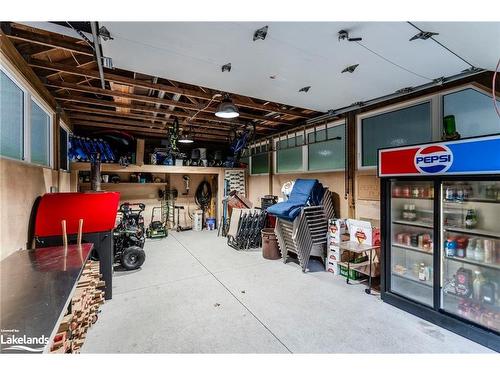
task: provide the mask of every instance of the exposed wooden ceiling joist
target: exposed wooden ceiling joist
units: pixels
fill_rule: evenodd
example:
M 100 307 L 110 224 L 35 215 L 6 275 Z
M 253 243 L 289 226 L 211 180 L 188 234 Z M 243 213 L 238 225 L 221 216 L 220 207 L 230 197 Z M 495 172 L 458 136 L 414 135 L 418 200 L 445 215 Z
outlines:
M 141 113 L 122 113 L 112 110 L 108 110 L 73 104 L 63 103 L 62 108 L 69 113 L 84 113 L 94 115 L 99 115 L 110 116 L 114 118 L 118 117 L 126 119 L 134 119 L 148 121 L 153 121 L 171 124 L 174 118 L 170 118 L 153 116 Z M 219 123 L 213 124 L 209 122 L 203 122 L 193 121 L 192 124 L 195 125 L 202 126 L 208 129 L 223 129 L 228 130 L 234 127 L 235 124 L 227 125 L 229 124 Z M 273 129 L 260 126 L 256 126 L 257 133 L 261 133 L 263 129 L 268 131 Z
M 130 120 L 119 118 L 114 118 L 102 116 L 98 116 L 78 114 L 70 114 L 70 119 L 75 122 L 82 121 L 92 121 L 105 123 L 118 124 L 141 127 L 145 127 L 156 128 L 165 130 L 172 122 L 171 120 L 167 126 L 161 123 L 145 122 Z M 227 136 L 229 133 L 229 128 L 218 128 L 214 126 L 208 126 L 208 128 L 205 124 L 191 123 L 190 124 L 193 129 L 211 129 L 210 134 L 223 136 Z
M 165 138 L 167 137 L 164 129 L 152 129 L 148 127 L 143 127 L 129 126 L 120 124 L 116 124 L 102 123 L 91 121 L 78 120 L 74 122 L 74 126 L 78 126 L 94 128 L 103 128 L 110 129 L 125 130 L 133 132 L 139 132 L 149 134 L 154 134 L 160 137 Z M 228 136 L 223 137 L 209 134 L 201 132 L 195 132 L 194 136 L 196 139 L 215 140 L 227 140 Z
M 155 97 L 133 94 L 123 91 L 108 90 L 96 87 L 76 84 L 68 82 L 48 82 L 45 86 L 56 88 L 65 88 L 71 90 L 102 95 L 106 95 L 111 97 L 129 99 L 141 102 L 152 103 L 182 108 L 193 111 L 201 110 L 202 112 L 213 113 L 215 108 L 200 108 L 199 105 L 166 99 L 162 99 Z M 240 112 L 240 118 L 247 118 L 253 120 L 257 120 L 286 125 L 293 125 L 292 123 L 288 122 L 256 115 L 244 113 Z M 190 116 L 188 113 L 186 117 Z M 201 118 L 199 114 L 197 117 Z M 120 87 L 124 87 L 122 84 Z
M 53 96 L 59 101 L 63 101 L 81 103 L 96 105 L 105 107 L 124 108 L 131 110 L 133 110 L 150 113 L 157 113 L 168 114 L 188 119 L 192 116 L 187 113 L 176 111 L 172 111 L 165 109 L 152 106 L 148 106 L 133 104 L 120 103 L 112 101 L 91 98 L 83 96 L 81 96 L 60 94 Z M 236 126 L 241 125 L 249 125 L 236 121 L 222 119 L 208 115 L 198 115 L 195 119 L 228 124 Z M 255 126 L 261 128 L 273 129 L 259 124 Z
M 214 115 L 216 107 L 222 98 L 216 98 L 208 108 L 208 103 L 218 91 L 213 89 L 118 69 L 105 69 L 105 79 L 109 89 L 104 89 L 94 86 L 94 82 L 100 79 L 96 66 L 93 48 L 84 40 L 12 22 L 1 22 L 2 29 L 7 35 L 5 39 L 16 51 L 30 71 L 43 82 L 44 88 L 63 110 L 63 115 L 71 115 L 67 119 L 86 130 L 102 128 L 119 129 L 161 137 L 173 121 L 173 116 L 178 117 L 184 129 L 189 126 L 198 133 L 202 133 L 207 141 L 227 142 L 229 130 L 238 127 L 254 126 L 258 134 L 267 135 L 291 126 L 296 126 L 304 120 L 318 115 L 317 112 L 230 93 L 232 101 L 240 108 L 240 116 L 236 119 L 227 119 L 219 118 Z
M 77 39 L 60 36 L 56 36 L 57 34 L 44 35 L 36 32 L 39 29 L 29 28 L 27 30 L 21 29 L 17 26 L 19 24 L 11 24 L 9 29 L 7 25 L 3 24 L 2 29 L 7 35 L 9 38 L 17 40 L 29 42 L 53 48 L 61 49 L 85 55 L 94 56 L 94 51 L 90 46 L 81 44 Z
M 156 83 L 142 81 L 120 75 L 105 72 L 104 75 L 105 80 L 134 86 L 163 91 L 174 94 L 178 94 L 191 97 L 208 100 L 212 100 L 212 95 L 204 92 L 177 87 Z M 29 64 L 33 67 L 51 70 L 60 71 L 64 73 L 88 77 L 99 78 L 99 72 L 95 70 L 78 68 L 77 67 L 51 62 L 35 59 L 29 59 Z M 253 102 L 233 100 L 236 105 L 256 110 L 267 111 L 271 111 L 301 118 L 308 118 L 311 116 L 298 111 L 293 111 L 284 109 L 277 105 L 267 104 L 269 105 L 260 104 Z

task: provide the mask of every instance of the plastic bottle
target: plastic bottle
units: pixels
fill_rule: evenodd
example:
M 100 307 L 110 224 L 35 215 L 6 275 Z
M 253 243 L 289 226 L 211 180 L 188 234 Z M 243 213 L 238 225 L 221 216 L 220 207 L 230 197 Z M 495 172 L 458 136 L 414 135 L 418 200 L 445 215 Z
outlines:
M 472 238 L 470 238 L 465 252 L 465 257 L 468 259 L 475 259 L 475 251 L 476 239 Z
M 448 237 L 445 243 L 445 248 L 446 256 L 451 257 L 452 257 L 456 256 L 457 244 L 456 239 L 453 237 Z
M 473 209 L 468 209 L 467 212 L 465 220 L 465 227 L 468 229 L 474 229 L 477 224 L 477 215 L 475 210 Z
M 445 199 L 448 200 L 454 200 L 455 198 L 455 191 L 453 187 L 452 186 L 448 186 L 446 189 L 445 194 Z
M 459 185 L 456 190 L 456 197 L 457 201 L 463 201 L 464 199 L 464 190 L 463 186 Z
M 414 186 L 412 189 L 412 197 L 414 198 L 418 198 L 419 196 L 419 188 L 418 186 Z
M 407 213 L 409 222 L 410 221 L 415 221 L 417 218 L 416 208 L 414 204 L 410 204 L 408 208 L 408 212 Z
M 477 239 L 476 244 L 475 250 L 475 254 L 474 259 L 479 262 L 484 262 L 485 256 L 485 254 L 481 239 Z
M 418 275 L 419 280 L 423 281 L 427 281 L 426 277 L 428 274 L 425 269 L 426 268 L 424 263 L 420 263 Z
M 402 212 L 402 219 L 404 220 L 408 220 L 408 209 L 409 205 L 407 204 L 405 204 Z
M 474 271 L 475 277 L 473 283 L 473 298 L 477 301 L 479 301 L 481 297 L 481 289 L 484 283 L 485 283 L 485 279 L 484 278 L 479 270 Z

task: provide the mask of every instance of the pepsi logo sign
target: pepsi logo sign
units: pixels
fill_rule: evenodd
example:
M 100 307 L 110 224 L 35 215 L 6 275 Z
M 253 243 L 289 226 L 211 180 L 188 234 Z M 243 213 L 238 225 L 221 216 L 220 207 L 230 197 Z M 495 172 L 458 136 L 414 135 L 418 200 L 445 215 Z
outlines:
M 443 173 L 447 171 L 451 166 L 453 162 L 453 155 L 451 151 L 447 146 L 441 145 L 433 145 L 429 146 L 425 146 L 419 149 L 416 154 L 414 160 L 415 167 L 422 173 L 428 174 Z

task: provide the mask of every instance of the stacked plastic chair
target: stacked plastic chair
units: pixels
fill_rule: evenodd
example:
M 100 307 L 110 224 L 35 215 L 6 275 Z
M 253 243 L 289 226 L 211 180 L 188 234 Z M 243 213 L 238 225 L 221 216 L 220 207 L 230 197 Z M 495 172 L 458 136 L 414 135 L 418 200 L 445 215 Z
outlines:
M 276 204 L 268 208 L 268 212 L 276 216 L 277 218 L 275 231 L 284 263 L 286 263 L 290 252 L 295 253 L 303 272 L 307 272 L 310 256 L 316 256 L 325 259 L 327 239 L 328 219 L 335 217 L 332 197 L 332 193 L 316 180 L 309 180 L 297 179 L 288 201 Z

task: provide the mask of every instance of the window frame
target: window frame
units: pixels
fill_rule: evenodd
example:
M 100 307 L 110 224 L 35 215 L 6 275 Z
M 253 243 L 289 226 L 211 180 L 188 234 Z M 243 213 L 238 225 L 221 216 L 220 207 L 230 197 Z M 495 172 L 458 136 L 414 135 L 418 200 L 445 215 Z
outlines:
M 286 175 L 296 173 L 308 173 L 306 161 L 308 156 L 307 144 L 307 140 L 305 136 L 305 132 L 303 128 L 303 130 L 299 130 L 283 135 L 273 138 L 272 142 L 273 146 L 273 164 L 272 166 L 273 170 L 273 174 L 278 175 Z M 287 138 L 291 138 L 300 136 L 301 135 L 304 137 L 303 144 L 299 146 L 289 147 L 283 149 L 301 148 L 302 156 L 302 166 L 300 170 L 282 172 L 278 172 L 278 151 L 280 151 L 277 146 L 279 141 L 286 140 Z
M 474 82 L 466 84 L 462 85 L 437 93 L 439 97 L 440 107 L 440 112 L 441 116 L 439 124 L 440 126 L 440 134 L 442 134 L 443 130 L 444 105 L 444 97 L 448 95 L 471 89 L 485 95 L 493 102 L 493 97 L 490 90 L 489 92 L 486 87 L 482 87 L 482 86 Z M 497 134 L 493 133 L 491 134 L 484 134 L 476 136 L 477 137 L 487 136 Z M 500 98 L 497 98 L 497 101 L 500 100 Z
M 357 170 L 376 170 L 378 166 L 363 166 L 362 163 L 363 150 L 362 139 L 362 124 L 363 120 L 369 118 L 388 113 L 397 111 L 427 103 L 430 103 L 430 122 L 431 138 L 430 142 L 438 141 L 441 137 L 442 127 L 442 114 L 440 99 L 438 95 L 432 94 L 383 107 L 357 115 L 356 118 L 356 155 L 357 163 L 356 161 Z M 440 124 L 438 130 L 435 124 Z
M 254 144 L 252 144 L 249 148 L 250 152 L 249 159 L 249 175 L 252 176 L 262 176 L 269 175 L 270 171 L 269 170 L 269 165 L 268 168 L 268 172 L 264 173 L 255 173 L 257 174 L 252 173 L 252 168 L 253 160 L 252 149 L 258 148 L 259 147 L 268 146 L 268 150 L 265 152 L 268 154 L 268 158 L 270 157 L 269 152 L 270 154 L 269 147 L 269 143 L 266 139 L 265 141 L 258 142 Z
M 306 158 L 306 162 L 305 166 L 306 168 L 305 173 L 313 173 L 336 172 L 340 172 L 345 171 L 345 154 L 344 157 L 344 167 L 342 168 L 331 169 L 315 170 L 309 170 L 309 145 L 322 142 L 327 142 L 328 140 L 316 142 L 309 143 L 308 138 L 309 134 L 313 133 L 315 128 L 318 128 L 322 126 L 313 126 L 313 127 L 306 129 L 306 142 L 307 150 L 305 158 Z M 339 126 L 343 126 L 341 125 L 347 126 L 345 119 L 339 120 L 327 123 L 326 128 L 327 129 L 333 128 Z M 342 141 L 346 143 L 345 131 Z M 328 134 L 325 134 L 326 138 L 327 138 Z M 318 130 L 323 130 L 325 127 L 321 127 L 324 128 Z M 347 149 L 347 144 L 345 146 Z
M 17 78 L 7 67 L 0 63 L 0 70 L 22 91 L 23 95 L 23 113 L 22 136 L 22 153 L 21 159 L 14 158 L 8 156 L 0 155 L 0 157 L 9 160 L 24 162 L 29 162 L 30 152 L 30 147 L 29 140 L 30 136 L 28 132 L 30 131 L 29 123 L 31 118 L 30 113 L 31 106 L 30 98 L 29 94 L 27 90 L 24 86 Z
M 45 168 L 53 169 L 54 163 L 54 117 L 55 113 L 51 108 L 34 90 L 28 82 L 8 64 L 8 62 L 3 59 L 0 65 L 0 70 L 10 79 L 14 82 L 17 87 L 22 90 L 23 94 L 23 151 L 21 159 L 0 155 L 0 158 L 11 160 Z M 36 163 L 31 161 L 31 129 L 32 125 L 31 118 L 32 101 L 34 102 L 48 115 L 49 119 L 48 145 L 49 161 L 48 165 Z
M 48 138 L 48 145 L 49 161 L 48 165 L 38 163 L 31 161 L 31 148 L 30 151 L 30 158 L 29 160 L 30 164 L 47 168 L 53 168 L 54 162 L 53 164 L 54 157 L 53 153 L 54 149 L 54 141 L 53 136 L 54 138 L 53 113 L 46 106 L 45 104 L 32 95 L 30 95 L 29 112 L 30 110 L 29 127 L 30 132 L 28 136 L 29 138 L 30 149 L 31 147 L 31 131 L 32 125 L 31 117 L 32 101 L 42 109 L 48 117 L 49 121 Z

